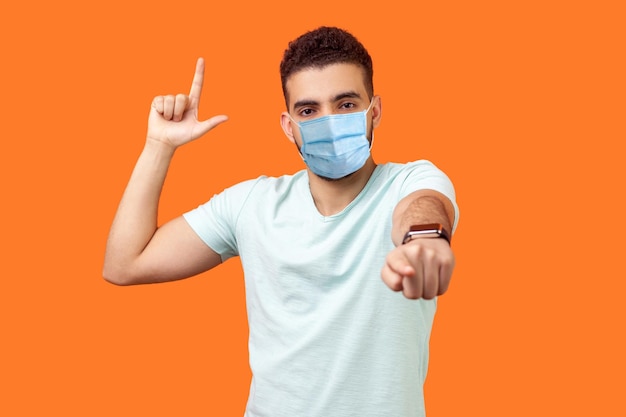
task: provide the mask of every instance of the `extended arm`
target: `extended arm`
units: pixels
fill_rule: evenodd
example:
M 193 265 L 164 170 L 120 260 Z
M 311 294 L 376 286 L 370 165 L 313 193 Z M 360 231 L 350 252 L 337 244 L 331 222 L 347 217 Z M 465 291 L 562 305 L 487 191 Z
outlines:
M 181 216 L 160 227 L 157 226 L 158 205 L 161 192 L 170 163 L 177 147 L 196 139 L 226 120 L 227 116 L 217 116 L 202 122 L 198 121 L 198 107 L 203 83 L 204 61 L 199 59 L 189 95 L 159 96 L 154 99 L 150 111 L 146 143 L 134 169 L 119 206 L 110 231 L 106 249 L 103 272 L 104 279 L 119 285 L 125 285 L 169 281 L 188 277 L 209 269 L 220 263 L 220 257 L 199 238 Z
M 449 199 L 439 192 L 428 190 L 419 190 L 409 195 L 399 202 L 393 213 L 392 240 L 396 248 L 389 253 L 381 273 L 384 282 L 394 291 L 402 291 L 407 298 L 416 299 L 420 298 L 431 299 L 444 293 L 448 288 L 455 262 L 453 253 L 449 244 L 445 239 L 437 238 L 424 238 L 412 240 L 406 244 L 402 244 L 403 237 L 412 225 L 439 223 L 449 232 L 451 232 L 455 214 L 454 208 Z

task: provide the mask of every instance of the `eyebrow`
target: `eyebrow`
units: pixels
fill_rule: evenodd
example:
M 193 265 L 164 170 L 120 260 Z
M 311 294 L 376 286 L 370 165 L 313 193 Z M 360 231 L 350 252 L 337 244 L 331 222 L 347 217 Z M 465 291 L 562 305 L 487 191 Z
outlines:
M 332 99 L 333 102 L 336 102 L 346 98 L 357 98 L 362 99 L 361 95 L 354 91 L 346 91 L 335 95 Z M 295 102 L 293 106 L 294 109 L 305 106 L 313 106 L 321 104 L 315 100 L 305 99 Z
M 341 100 L 345 98 L 361 98 L 360 94 L 354 91 L 348 91 L 339 94 L 334 97 L 333 100 L 335 102 Z
M 293 108 L 295 109 L 299 107 L 308 106 L 314 106 L 319 104 L 319 102 L 314 100 L 308 100 L 304 99 L 306 100 L 301 100 L 294 103 Z

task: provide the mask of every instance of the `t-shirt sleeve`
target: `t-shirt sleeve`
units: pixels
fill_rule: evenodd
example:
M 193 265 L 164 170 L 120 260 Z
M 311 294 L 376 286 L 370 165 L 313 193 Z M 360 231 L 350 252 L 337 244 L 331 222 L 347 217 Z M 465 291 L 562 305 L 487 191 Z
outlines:
M 401 188 L 401 199 L 415 191 L 423 189 L 429 189 L 437 191 L 446 196 L 452 202 L 455 212 L 454 223 L 452 229 L 452 234 L 456 229 L 459 218 L 459 210 L 456 201 L 456 196 L 454 187 L 451 181 L 445 173 L 435 166 L 432 162 L 425 160 L 421 160 L 405 164 L 406 175 Z
M 223 261 L 239 254 L 236 235 L 237 220 L 245 203 L 258 181 L 254 180 L 249 180 L 226 189 L 220 193 L 213 196 L 209 201 L 190 211 L 183 214 L 184 218 L 201 239 L 213 250 L 220 255 Z

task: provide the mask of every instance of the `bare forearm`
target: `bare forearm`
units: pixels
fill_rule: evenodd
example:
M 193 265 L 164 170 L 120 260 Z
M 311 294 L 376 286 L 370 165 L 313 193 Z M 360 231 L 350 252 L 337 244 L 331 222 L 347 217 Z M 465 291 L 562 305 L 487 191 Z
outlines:
M 429 191 L 424 191 L 411 194 L 399 203 L 394 212 L 393 217 L 392 240 L 395 245 L 400 245 L 405 234 L 412 225 L 416 225 L 432 223 L 440 223 L 450 233 L 454 219 L 454 209 L 450 201 L 438 193 Z
M 157 228 L 158 205 L 160 196 L 168 169 L 174 153 L 175 148 L 148 140 L 137 162 L 120 203 L 110 231 L 106 249 L 104 269 L 106 275 L 115 270 L 127 269 L 130 265 L 142 252 L 154 234 Z
M 412 225 L 423 225 L 433 223 L 440 223 L 449 233 L 455 220 L 455 208 L 452 202 L 442 194 L 432 190 L 420 190 L 409 195 L 399 202 L 394 211 L 393 216 L 392 239 L 396 247 L 389 252 L 381 272 L 381 277 L 388 287 L 395 291 L 402 291 L 405 297 L 411 299 L 430 299 L 443 294 L 447 291 L 455 264 L 454 254 L 449 244 L 443 239 L 414 239 L 406 244 L 402 244 L 403 237 Z

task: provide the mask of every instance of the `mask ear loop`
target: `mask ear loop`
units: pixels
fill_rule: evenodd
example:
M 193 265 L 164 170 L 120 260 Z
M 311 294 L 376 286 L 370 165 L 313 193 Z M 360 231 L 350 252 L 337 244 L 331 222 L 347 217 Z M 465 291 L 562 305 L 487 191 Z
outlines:
M 298 122 L 294 120 L 288 112 L 287 111 L 287 115 L 293 124 L 299 129 L 300 129 L 300 126 Z M 298 153 L 302 160 L 306 163 L 306 161 L 302 153 L 301 148 L 296 145 L 297 149 L 298 149 Z M 293 127 L 292 128 L 293 130 Z M 295 141 L 294 142 L 295 144 Z
M 373 107 L 373 103 L 375 96 L 373 97 L 372 98 L 368 107 L 365 111 L 364 113 L 367 114 L 372 107 Z
M 372 128 L 372 131 L 370 143 L 369 150 L 371 151 L 374 141 L 374 131 Z M 373 106 L 373 104 L 375 96 L 373 96 L 371 100 L 370 104 L 364 114 L 366 115 Z

